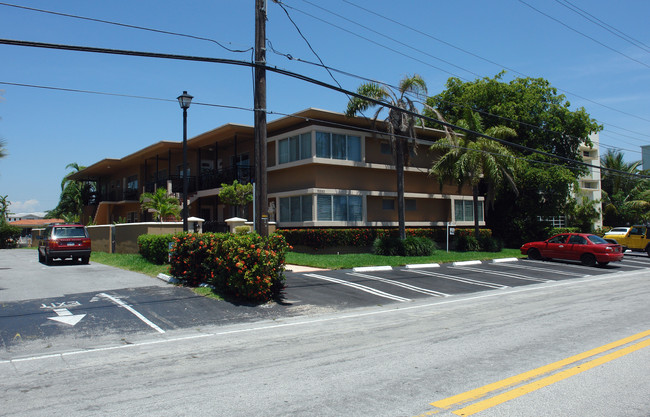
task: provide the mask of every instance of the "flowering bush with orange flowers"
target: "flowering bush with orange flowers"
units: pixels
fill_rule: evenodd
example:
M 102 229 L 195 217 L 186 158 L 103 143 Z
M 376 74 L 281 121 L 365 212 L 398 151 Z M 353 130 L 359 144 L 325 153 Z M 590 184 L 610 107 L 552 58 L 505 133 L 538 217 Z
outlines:
M 185 285 L 194 286 L 204 283 L 214 286 L 217 291 L 224 295 L 249 301 L 260 302 L 268 301 L 280 292 L 284 285 L 284 269 L 286 252 L 291 248 L 281 235 L 274 234 L 264 238 L 254 233 L 240 235 L 225 233 L 185 234 L 174 235 L 170 268 L 170 273 Z

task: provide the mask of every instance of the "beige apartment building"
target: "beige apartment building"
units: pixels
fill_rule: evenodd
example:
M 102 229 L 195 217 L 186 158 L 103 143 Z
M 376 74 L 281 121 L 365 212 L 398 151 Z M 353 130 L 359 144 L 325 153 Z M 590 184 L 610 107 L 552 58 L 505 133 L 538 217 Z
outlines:
M 348 117 L 343 114 L 315 109 L 308 109 L 267 123 L 267 167 L 269 218 L 280 228 L 323 227 L 397 227 L 397 184 L 389 140 L 382 125 L 360 117 Z M 181 197 L 183 174 L 189 178 L 189 215 L 205 219 L 204 231 L 225 231 L 225 220 L 235 215 L 234 208 L 220 203 L 218 195 L 222 184 L 237 180 L 241 183 L 254 182 L 254 130 L 252 126 L 227 124 L 188 140 L 188 171 L 182 173 L 182 142 L 161 141 L 120 159 L 104 159 L 75 174 L 72 179 L 95 182 L 96 194 L 86 207 L 85 215 L 97 224 L 108 224 L 120 221 L 133 222 L 152 221 L 152 214 L 141 210 L 139 200 L 140 194 L 162 187 Z M 436 227 L 452 222 L 457 226 L 470 226 L 474 223 L 471 188 L 449 184 L 441 187 L 437 179 L 427 173 L 436 155 L 429 150 L 429 145 L 444 135 L 443 131 L 421 128 L 417 132 L 417 147 L 410 152 L 410 163 L 405 169 L 405 208 L 407 227 Z M 480 224 L 484 226 L 482 197 L 478 213 Z M 253 213 L 251 204 L 247 209 L 250 220 Z

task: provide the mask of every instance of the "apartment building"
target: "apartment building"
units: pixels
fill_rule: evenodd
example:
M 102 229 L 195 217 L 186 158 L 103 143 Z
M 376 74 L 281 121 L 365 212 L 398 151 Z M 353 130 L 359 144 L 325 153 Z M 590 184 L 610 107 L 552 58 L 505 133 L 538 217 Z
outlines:
M 314 227 L 397 227 L 397 184 L 390 143 L 382 125 L 360 117 L 348 117 L 343 114 L 310 108 L 270 122 L 267 126 L 267 178 L 269 217 L 280 228 Z M 188 198 L 190 215 L 205 219 L 204 230 L 223 230 L 225 225 L 224 221 L 235 214 L 235 209 L 220 202 L 218 196 L 222 183 L 231 183 L 235 179 L 242 183 L 254 182 L 254 130 L 252 126 L 228 124 L 188 139 L 188 171 L 182 173 L 182 142 L 161 141 L 120 159 L 104 159 L 75 174 L 72 179 L 94 182 L 97 192 L 86 208 L 85 214 L 97 224 L 107 224 L 122 220 L 128 222 L 151 221 L 154 216 L 140 209 L 139 195 L 162 187 L 181 197 L 183 174 L 188 176 L 190 186 Z M 436 155 L 429 150 L 429 145 L 444 135 L 443 131 L 421 128 L 417 132 L 416 146 L 410 150 L 410 163 L 405 169 L 405 185 L 406 227 L 421 227 L 443 226 L 452 221 L 458 226 L 472 226 L 474 221 L 471 189 L 451 184 L 441 185 L 427 173 Z M 478 215 L 483 226 L 483 201 L 481 197 Z M 252 204 L 248 209 L 248 218 L 252 219 Z

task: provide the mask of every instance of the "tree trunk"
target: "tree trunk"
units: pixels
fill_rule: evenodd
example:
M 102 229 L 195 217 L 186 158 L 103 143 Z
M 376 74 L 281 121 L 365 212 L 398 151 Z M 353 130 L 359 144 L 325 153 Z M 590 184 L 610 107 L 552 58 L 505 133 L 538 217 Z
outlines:
M 479 228 L 478 207 L 478 185 L 474 185 L 472 188 L 473 196 L 473 202 L 474 222 L 475 236 L 478 241 L 479 237 Z
M 404 139 L 400 138 L 394 138 L 397 142 L 395 146 L 396 151 L 395 158 L 397 181 L 397 197 L 398 215 L 399 237 L 402 241 L 406 238 L 405 225 L 405 213 L 404 190 Z

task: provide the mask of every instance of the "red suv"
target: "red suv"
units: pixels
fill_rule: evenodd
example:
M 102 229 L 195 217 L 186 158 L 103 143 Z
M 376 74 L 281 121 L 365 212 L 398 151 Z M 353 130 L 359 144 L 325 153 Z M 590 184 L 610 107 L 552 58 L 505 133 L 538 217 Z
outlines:
M 38 249 L 39 262 L 43 262 L 50 265 L 53 259 L 58 258 L 62 260 L 66 258 L 78 259 L 81 263 L 86 264 L 89 262 L 91 251 L 91 240 L 88 234 L 86 227 L 80 224 L 55 224 L 47 227 L 43 237 L 40 241 Z

